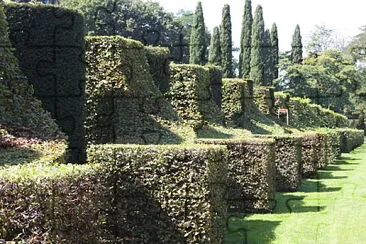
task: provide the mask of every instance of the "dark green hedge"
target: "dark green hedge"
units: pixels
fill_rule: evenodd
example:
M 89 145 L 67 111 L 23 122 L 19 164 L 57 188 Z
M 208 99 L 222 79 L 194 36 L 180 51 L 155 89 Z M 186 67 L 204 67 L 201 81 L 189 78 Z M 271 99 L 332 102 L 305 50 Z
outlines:
M 105 207 L 102 211 L 108 228 L 116 238 L 128 238 L 138 243 L 223 243 L 223 235 L 225 230 L 227 206 L 224 196 L 227 184 L 227 163 L 225 159 L 227 153 L 225 147 L 213 146 L 192 146 L 188 147 L 174 146 L 160 146 L 107 145 L 103 146 L 92 146 L 88 151 L 88 158 L 90 163 L 100 163 L 101 171 L 101 184 L 109 188 L 103 197 Z
M 302 135 L 302 141 L 301 162 L 301 167 L 300 169 L 301 173 L 304 177 L 308 177 L 316 173 L 318 167 L 317 146 L 318 138 L 316 133 L 306 133 Z
M 364 132 L 365 131 L 361 130 L 346 128 L 338 128 L 337 130 L 340 134 L 341 140 L 340 138 L 341 144 L 340 142 L 341 148 L 341 152 L 344 153 L 348 153 L 359 146 L 361 146 L 364 142 Z
M 85 98 L 84 94 L 85 78 L 85 69 L 83 60 L 84 52 L 84 26 L 83 17 L 75 11 L 61 8 L 50 5 L 16 4 L 10 4 L 6 6 L 6 13 L 9 24 L 9 34 L 11 42 L 15 49 L 15 54 L 19 61 L 21 69 L 28 78 L 34 89 L 36 97 L 41 100 L 45 109 L 49 111 L 60 127 L 69 136 L 69 146 L 72 151 L 71 162 L 78 162 L 83 161 L 85 156 L 84 133 L 83 125 L 84 121 L 84 104 Z
M 259 136 L 265 138 L 273 138 L 275 141 L 275 168 L 276 186 L 276 190 L 281 192 L 290 191 L 294 191 L 298 190 L 301 184 L 301 170 L 302 142 L 302 136 L 282 135 L 270 135 L 268 136 Z
M 214 101 L 219 108 L 221 108 L 222 104 L 222 84 L 223 86 L 222 79 L 222 71 L 221 67 L 212 65 L 208 65 L 206 66 L 209 70 L 210 77 L 211 89 L 212 97 Z
M 170 52 L 168 48 L 158 47 L 146 46 L 145 48 L 147 60 L 149 65 L 149 70 L 152 77 L 156 86 L 157 86 L 162 93 L 164 93 L 169 90 L 170 76 L 170 71 L 169 64 Z
M 207 144 L 226 145 L 228 151 L 228 159 L 229 181 L 227 196 L 229 212 L 269 212 L 273 210 L 275 199 L 275 170 L 274 159 L 275 155 L 274 140 L 270 139 L 265 139 L 251 138 L 244 140 L 210 139 L 201 139 L 197 140 L 198 143 Z
M 116 36 L 114 37 L 86 37 L 86 61 L 87 65 L 86 100 L 86 129 L 88 142 L 96 144 L 103 143 L 123 143 L 146 144 L 175 144 L 180 142 L 181 138 L 169 129 L 169 125 L 178 121 L 178 116 L 171 106 L 165 99 L 160 91 L 155 85 L 151 76 L 144 46 L 139 42 L 121 37 Z
M 253 102 L 253 83 L 251 80 L 235 79 L 223 79 L 222 104 L 222 110 L 225 116 L 225 121 L 227 126 L 232 127 L 244 127 L 247 119 L 250 117 L 250 107 Z
M 273 111 L 275 103 L 274 89 L 273 87 L 257 86 L 255 87 L 254 88 L 254 95 L 253 99 L 254 103 L 262 113 L 267 114 L 273 114 Z
M 196 128 L 200 128 L 206 121 L 210 123 L 219 124 L 219 125 L 223 124 L 223 114 L 213 99 L 211 87 L 210 68 L 198 65 L 172 64 L 170 66 L 171 73 L 170 80 L 171 84 L 170 89 L 166 96 L 175 110 L 176 110 L 181 118 L 188 124 Z

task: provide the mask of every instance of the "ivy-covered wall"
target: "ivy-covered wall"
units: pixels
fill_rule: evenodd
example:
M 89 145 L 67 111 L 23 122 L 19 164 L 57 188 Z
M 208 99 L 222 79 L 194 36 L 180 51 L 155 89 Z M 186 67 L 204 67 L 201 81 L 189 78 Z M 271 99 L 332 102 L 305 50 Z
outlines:
M 9 36 L 12 44 L 15 49 L 15 54 L 18 59 L 22 72 L 26 75 L 34 89 L 35 96 L 42 101 L 43 107 L 50 112 L 52 116 L 63 131 L 67 134 L 71 151 L 71 156 L 70 161 L 75 162 L 83 162 L 85 159 L 84 129 L 83 125 L 84 121 L 85 83 L 84 48 L 84 26 L 83 17 L 75 11 L 48 5 L 22 4 L 10 4 L 6 6 L 6 13 L 9 24 Z

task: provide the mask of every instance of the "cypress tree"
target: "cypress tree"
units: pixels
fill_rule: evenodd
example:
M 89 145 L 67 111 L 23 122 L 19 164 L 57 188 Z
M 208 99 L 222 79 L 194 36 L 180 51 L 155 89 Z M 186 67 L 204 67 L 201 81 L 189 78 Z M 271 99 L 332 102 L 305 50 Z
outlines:
M 264 60 L 262 54 L 262 50 L 264 38 L 264 24 L 262 7 L 259 4 L 256 9 L 254 18 L 253 22 L 252 35 L 252 41 L 250 69 L 250 78 L 253 80 L 254 84 L 260 85 L 263 81 L 264 77 Z
M 253 25 L 252 7 L 251 0 L 246 0 L 245 2 L 243 19 L 242 24 L 240 49 L 239 62 L 239 77 L 248 78 L 249 78 L 250 72 L 251 49 L 252 35 L 252 23 Z
M 296 25 L 296 27 L 293 35 L 292 42 L 291 47 L 292 45 L 291 56 L 291 62 L 294 64 L 301 64 L 303 59 L 302 54 L 303 50 L 302 52 L 303 45 L 302 44 L 302 39 L 299 25 Z
M 222 14 L 221 35 L 221 40 L 222 58 L 221 58 L 223 73 L 223 77 L 231 78 L 234 77 L 233 66 L 232 45 L 232 28 L 230 10 L 230 6 L 226 4 L 223 9 Z
M 272 50 L 271 41 L 270 32 L 267 28 L 264 35 L 263 47 L 262 48 L 262 52 L 264 63 L 264 77 L 262 82 L 261 85 L 270 86 L 272 85 L 273 77 L 273 73 L 272 75 L 273 70 L 272 65 L 273 65 L 272 54 Z
M 207 50 L 205 34 L 206 36 L 205 30 L 205 26 L 203 13 L 202 6 L 201 2 L 198 2 L 194 17 L 193 23 L 191 31 L 190 42 L 190 63 L 193 64 L 197 64 L 204 65 L 206 60 L 206 48 Z
M 221 50 L 220 35 L 220 31 L 218 27 L 216 27 L 213 29 L 213 33 L 210 46 L 209 55 L 209 63 L 212 64 L 219 66 L 221 66 L 221 54 L 222 56 Z
M 274 22 L 271 29 L 271 37 L 272 55 L 272 59 L 273 63 L 272 64 L 272 69 L 273 79 L 277 79 L 278 77 L 278 72 L 279 56 L 279 52 L 278 35 L 277 26 Z

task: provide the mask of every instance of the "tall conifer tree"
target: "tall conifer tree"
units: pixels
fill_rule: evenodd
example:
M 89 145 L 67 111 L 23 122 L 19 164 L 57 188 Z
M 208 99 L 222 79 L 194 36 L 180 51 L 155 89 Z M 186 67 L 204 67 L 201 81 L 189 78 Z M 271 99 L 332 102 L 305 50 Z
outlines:
M 190 42 L 190 62 L 191 64 L 195 64 L 204 65 L 206 62 L 206 50 L 207 48 L 205 34 L 205 26 L 203 13 L 202 6 L 201 2 L 198 2 L 194 17 L 193 23 L 191 31 Z
M 254 18 L 253 22 L 252 35 L 252 43 L 250 69 L 250 78 L 253 80 L 254 84 L 260 85 L 263 81 L 264 77 L 264 59 L 262 54 L 262 50 L 264 38 L 264 24 L 262 7 L 259 4 L 256 9 Z
M 303 59 L 302 55 L 303 51 L 302 50 L 303 46 L 302 43 L 302 39 L 299 25 L 296 25 L 296 27 L 292 38 L 292 42 L 291 47 L 292 45 L 291 56 L 291 62 L 294 64 L 301 64 Z
M 209 53 L 209 63 L 212 64 L 219 66 L 221 66 L 221 54 L 222 56 L 221 50 L 220 35 L 220 31 L 218 27 L 215 27 L 213 30 L 213 34 L 211 40 L 210 48 Z
M 261 81 L 261 85 L 270 86 L 272 85 L 273 77 L 273 73 L 272 75 L 273 69 L 272 67 L 273 63 L 272 49 L 271 42 L 270 32 L 267 28 L 264 35 L 263 47 L 262 48 L 262 52 L 264 63 L 264 77 L 262 83 Z
M 271 30 L 271 37 L 272 55 L 272 62 L 273 60 L 272 69 L 273 79 L 277 79 L 278 77 L 278 73 L 279 55 L 279 51 L 278 34 L 277 27 L 276 23 L 273 23 Z
M 243 19 L 242 24 L 240 49 L 239 62 L 239 77 L 248 78 L 249 78 L 250 74 L 250 67 L 251 53 L 252 31 L 253 18 L 252 13 L 252 7 L 251 0 L 246 0 L 245 2 Z
M 222 56 L 221 60 L 223 72 L 223 77 L 231 78 L 234 76 L 233 67 L 232 45 L 232 28 L 230 10 L 230 6 L 226 4 L 223 8 L 222 14 L 221 35 L 221 44 Z

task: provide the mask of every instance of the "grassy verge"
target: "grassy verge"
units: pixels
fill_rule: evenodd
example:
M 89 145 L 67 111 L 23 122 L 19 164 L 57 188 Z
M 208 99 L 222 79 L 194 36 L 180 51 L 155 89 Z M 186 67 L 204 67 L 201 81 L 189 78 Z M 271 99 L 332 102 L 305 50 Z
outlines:
M 291 193 L 277 193 L 276 200 L 276 206 L 273 214 L 260 214 L 236 216 L 231 216 L 228 221 L 225 243 L 289 243 L 293 244 L 300 243 L 363 243 L 366 238 L 366 222 L 364 221 L 366 217 L 366 165 L 364 162 L 366 158 L 366 144 L 349 154 L 343 154 L 342 158 L 323 170 L 321 170 L 312 178 L 304 181 L 299 192 Z

